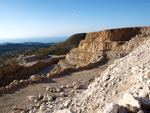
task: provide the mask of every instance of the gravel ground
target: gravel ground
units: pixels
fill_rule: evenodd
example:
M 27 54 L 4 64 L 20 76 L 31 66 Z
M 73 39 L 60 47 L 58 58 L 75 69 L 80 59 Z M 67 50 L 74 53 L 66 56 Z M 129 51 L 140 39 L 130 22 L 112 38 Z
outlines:
M 22 108 L 25 106 L 27 106 L 26 97 L 29 96 L 41 94 L 44 94 L 48 92 L 45 89 L 45 87 L 52 86 L 57 87 L 70 85 L 74 82 L 78 82 L 83 85 L 84 85 L 85 90 L 86 89 L 89 83 L 93 81 L 101 72 L 107 68 L 107 66 L 113 63 L 114 59 L 111 59 L 110 61 L 103 65 L 99 65 L 95 67 L 86 69 L 87 70 L 83 70 L 75 72 L 69 73 L 62 75 L 56 76 L 50 79 L 48 79 L 40 83 L 36 83 L 28 85 L 22 86 L 21 88 L 17 89 L 15 89 L 12 91 L 7 92 L 7 94 L 4 94 L 0 96 L 0 113 L 11 113 L 11 111 L 14 105 L 17 105 L 17 107 Z M 49 68 L 45 68 L 47 72 L 47 70 Z M 44 71 L 43 69 L 41 73 Z

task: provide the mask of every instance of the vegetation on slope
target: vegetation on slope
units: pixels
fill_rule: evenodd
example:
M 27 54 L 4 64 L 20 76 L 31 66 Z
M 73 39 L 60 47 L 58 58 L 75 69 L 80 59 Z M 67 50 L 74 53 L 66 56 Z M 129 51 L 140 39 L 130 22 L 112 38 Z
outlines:
M 51 46 L 50 47 L 50 44 L 48 48 L 39 46 L 34 47 L 30 49 L 23 48 L 27 46 L 20 46 L 22 45 L 17 46 L 17 44 L 15 47 L 14 45 L 10 47 L 8 47 L 9 50 L 11 49 L 13 50 L 13 46 L 15 49 L 14 49 L 15 51 L 12 51 L 5 50 L 7 48 L 1 49 L 0 50 L 1 54 L 0 55 L 0 69 L 1 69 L 6 66 L 10 64 L 15 64 L 18 62 L 13 58 L 15 58 L 22 54 L 25 55 L 37 55 L 41 54 L 46 55 L 64 55 L 68 53 L 71 49 L 78 47 L 78 46 L 80 42 L 80 41 L 85 39 L 86 33 L 82 33 L 78 34 L 75 34 L 68 38 L 66 41 L 59 43 L 56 44 Z M 1 50 L 5 51 L 4 54 Z M 32 43 L 31 45 L 33 46 Z M 7 51 L 9 52 L 6 52 Z
M 11 43 L 1 44 L 0 47 L 0 54 L 12 51 L 23 50 L 25 50 L 33 48 L 41 47 L 45 47 L 45 48 L 55 44 L 56 43 L 50 43 L 44 44 L 46 43 L 42 43 L 34 42 L 36 43 L 31 42 L 27 42 L 25 43 Z
M 70 37 L 65 41 L 61 43 L 59 43 L 49 47 L 50 48 L 40 48 L 36 49 L 38 48 L 29 49 L 24 52 L 25 55 L 36 54 L 52 55 L 64 55 L 68 53 L 71 49 L 78 47 L 78 44 L 79 46 L 80 41 L 85 39 L 86 33 L 81 33 L 79 34 L 75 34 Z

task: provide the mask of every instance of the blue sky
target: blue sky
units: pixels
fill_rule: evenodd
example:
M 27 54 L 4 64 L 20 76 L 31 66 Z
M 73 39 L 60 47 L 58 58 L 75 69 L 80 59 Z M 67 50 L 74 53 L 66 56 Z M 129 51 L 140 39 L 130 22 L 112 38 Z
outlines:
M 43 37 L 52 37 L 69 36 L 76 33 L 84 32 L 88 32 L 99 31 L 105 29 L 124 27 L 145 26 L 150 26 L 150 0 L 0 0 L 0 39 L 20 38 Z

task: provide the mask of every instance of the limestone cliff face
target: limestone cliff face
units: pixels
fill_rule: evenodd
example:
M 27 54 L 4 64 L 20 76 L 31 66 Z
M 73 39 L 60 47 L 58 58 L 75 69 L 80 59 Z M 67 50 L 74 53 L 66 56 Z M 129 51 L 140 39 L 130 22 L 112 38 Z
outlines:
M 133 38 L 138 37 L 144 37 L 150 34 L 150 27 L 135 27 L 131 28 L 124 28 L 105 30 L 97 32 L 94 32 L 86 34 L 86 36 L 85 40 L 82 40 L 77 48 L 74 49 L 69 52 L 66 57 L 65 60 L 60 61 L 55 67 L 53 71 L 61 70 L 67 67 L 69 67 L 73 66 L 73 67 L 85 65 L 91 62 L 97 61 L 105 54 L 106 56 L 108 52 L 109 53 L 113 51 L 120 53 L 121 52 L 124 50 L 122 46 L 123 45 Z M 134 48 L 134 47 L 132 48 L 128 48 L 129 50 Z M 127 46 L 123 47 L 126 48 L 126 47 Z M 140 39 L 139 41 L 141 41 Z M 142 39 L 143 41 L 143 38 Z

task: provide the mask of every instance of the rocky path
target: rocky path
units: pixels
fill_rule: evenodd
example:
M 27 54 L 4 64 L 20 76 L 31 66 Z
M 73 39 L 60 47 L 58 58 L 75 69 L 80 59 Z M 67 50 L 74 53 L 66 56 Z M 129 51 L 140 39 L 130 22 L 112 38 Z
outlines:
M 27 106 L 26 97 L 29 96 L 43 94 L 48 93 L 48 91 L 46 91 L 46 87 L 52 86 L 55 87 L 65 86 L 70 85 L 74 82 L 77 82 L 83 85 L 85 89 L 86 87 L 87 89 L 88 84 L 96 78 L 101 72 L 107 68 L 107 66 L 113 63 L 114 59 L 111 59 L 110 61 L 105 64 L 101 66 L 101 65 L 91 68 L 84 70 L 79 71 L 65 74 L 66 75 L 61 75 L 53 77 L 52 79 L 46 80 L 41 83 L 36 83 L 24 86 L 19 89 L 14 90 L 16 91 L 11 91 L 6 94 L 3 94 L 0 98 L 0 113 L 11 113 L 11 111 L 14 105 L 17 105 L 17 107 L 22 108 L 24 108 L 24 106 Z M 69 90 L 71 90 L 70 88 Z

